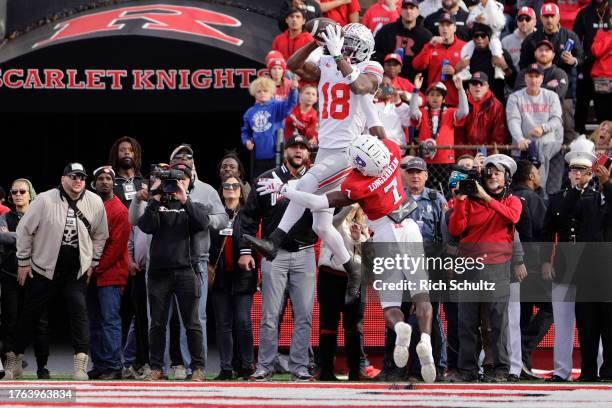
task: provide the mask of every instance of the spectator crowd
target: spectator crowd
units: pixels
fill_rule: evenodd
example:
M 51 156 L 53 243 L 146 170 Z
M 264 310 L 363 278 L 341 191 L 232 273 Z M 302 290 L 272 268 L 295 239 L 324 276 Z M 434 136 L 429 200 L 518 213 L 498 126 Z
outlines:
M 574 323 L 579 330 L 582 381 L 612 380 L 612 302 L 588 299 L 580 272 L 587 269 L 595 280 L 612 266 L 605 260 L 592 264 L 602 252 L 573 256 L 563 243 L 606 243 L 612 235 L 612 58 L 611 12 L 607 0 L 591 0 L 578 12 L 572 29 L 560 25 L 562 9 L 554 2 L 475 0 L 379 0 L 364 11 L 357 0 L 284 0 L 280 10 L 279 33 L 264 61 L 269 73 L 249 84 L 254 103 L 244 114 L 240 138 L 252 159 L 250 175 L 235 152 L 228 152 L 218 163 L 218 180 L 209 183 L 199 178 L 194 159 L 200 153 L 187 144 L 179 145 L 147 175 L 143 174 L 141 145 L 133 137 L 121 137 L 111 146 L 107 164 L 67 163 L 56 187 L 38 194 L 30 181 L 21 177 L 11 184 L 7 201 L 0 189 L 0 253 L 2 374 L 5 379 L 22 379 L 25 349 L 33 343 L 39 379 L 48 379 L 49 334 L 48 305 L 55 294 L 66 300 L 74 358 L 74 379 L 206 380 L 208 351 L 207 302 L 214 313 L 216 342 L 220 357 L 217 380 L 269 381 L 280 368 L 279 329 L 286 307 L 291 307 L 293 328 L 287 370 L 295 381 L 338 381 L 334 367 L 340 318 L 343 324 L 349 380 L 423 380 L 421 363 L 435 365 L 435 381 L 513 381 L 541 379 L 533 370 L 532 353 L 554 322 L 554 373 L 546 381 L 571 382 Z M 486 278 L 508 291 L 503 297 L 481 301 L 431 297 L 432 310 L 424 315 L 404 301 L 401 316 L 431 342 L 433 362 L 414 358 L 404 367 L 398 367 L 396 331 L 387 326 L 382 371 L 373 369 L 366 355 L 363 334 L 365 302 L 343 302 L 351 279 L 316 225 L 317 211 L 305 210 L 285 234 L 275 259 L 261 258 L 242 235 L 269 237 L 279 226 L 290 201 L 281 193 L 259 195 L 258 180 L 276 178 L 290 186 L 306 174 L 316 159 L 320 118 L 343 116 L 342 88 L 330 90 L 291 69 L 295 53 L 317 40 L 304 29 L 307 21 L 323 16 L 342 26 L 361 22 L 374 37 L 373 57 L 383 68 L 372 106 L 394 151 L 400 147 L 401 196 L 413 205 L 409 217 L 417 224 L 427 256 L 457 256 L 465 243 L 502 243 L 511 248 L 494 250 L 476 280 Z M 360 265 L 373 232 L 362 200 L 335 210 L 332 223 L 354 265 Z M 253 298 L 259 289 L 262 297 L 259 347 L 255 350 L 252 321 Z M 315 293 L 320 307 L 319 348 L 313 352 L 311 338 Z M 537 302 L 525 294 L 526 285 L 543 288 Z M 456 272 L 433 269 L 428 276 L 448 280 Z M 313 65 L 328 51 L 319 46 L 307 59 Z M 596 363 L 603 350 L 603 365 Z M 570 258 L 579 264 L 568 268 Z M 473 181 L 472 191 L 463 188 Z

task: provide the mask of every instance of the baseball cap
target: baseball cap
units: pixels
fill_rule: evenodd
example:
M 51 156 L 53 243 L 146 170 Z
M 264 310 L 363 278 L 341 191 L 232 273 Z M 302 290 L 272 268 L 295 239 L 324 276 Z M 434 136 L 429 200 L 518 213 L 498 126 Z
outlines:
M 104 174 L 109 174 L 114 181 L 115 179 L 115 173 L 111 166 L 107 165 L 99 167 L 98 168 L 94 170 L 93 175 L 94 180 L 96 180 L 99 175 Z
M 395 53 L 390 53 L 385 56 L 384 61 L 385 62 L 392 60 L 393 60 L 397 61 L 401 66 L 402 64 L 402 58 L 399 54 Z
M 423 171 L 427 171 L 427 166 L 425 160 L 419 157 L 414 157 L 407 162 L 401 165 L 401 169 L 408 170 L 415 169 Z
M 488 77 L 485 72 L 478 71 L 474 73 L 469 81 L 469 83 L 476 82 L 483 84 L 488 83 Z
M 308 147 L 307 140 L 304 136 L 297 134 L 299 135 L 294 135 L 288 138 L 285 144 L 285 148 L 300 144 L 305 145 L 303 146 Z
M 454 24 L 456 23 L 455 17 L 451 14 L 447 12 L 444 12 L 440 17 L 438 21 L 440 22 L 438 23 L 447 22 Z
M 535 72 L 541 75 L 543 75 L 543 70 L 538 64 L 534 63 L 528 66 L 526 70 L 526 73 L 530 73 Z
M 522 6 L 519 10 L 517 16 L 518 17 L 523 16 L 527 16 L 533 19 L 535 19 L 535 11 L 531 8 L 526 6 Z
M 87 177 L 87 174 L 82 164 L 76 162 L 74 163 L 70 163 L 65 167 L 63 172 L 63 176 L 68 176 L 74 174 L 80 174 L 86 177 Z
M 440 92 L 444 95 L 446 95 L 448 91 L 446 86 L 441 82 L 437 82 L 437 83 L 431 85 L 427 90 L 427 95 L 430 91 L 435 90 L 436 90 Z
M 560 14 L 560 12 L 559 8 L 556 4 L 552 3 L 546 3 L 541 6 L 540 14 L 541 16 L 548 15 L 556 15 Z
M 402 3 L 402 8 L 404 8 L 410 5 L 417 7 L 418 7 L 418 1 L 416 0 L 403 0 Z
M 549 47 L 550 49 L 554 51 L 555 49 L 552 43 L 547 39 L 543 39 L 537 43 L 536 49 L 543 45 L 545 45 Z
M 194 153 L 192 148 L 191 145 L 183 143 L 173 150 L 173 151 L 170 156 L 170 160 L 172 160 L 179 152 L 183 151 L 187 151 L 187 153 L 192 155 L 192 157 Z

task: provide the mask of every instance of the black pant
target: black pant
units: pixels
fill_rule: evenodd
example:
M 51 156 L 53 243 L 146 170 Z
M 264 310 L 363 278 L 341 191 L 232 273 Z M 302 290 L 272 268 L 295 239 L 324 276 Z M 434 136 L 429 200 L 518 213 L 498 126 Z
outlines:
M 147 292 L 145 276 L 144 270 L 134 275 L 129 277 L 128 282 L 132 286 L 129 288 L 132 307 L 128 309 L 133 313 L 134 325 L 134 331 L 136 346 L 136 354 L 135 367 L 141 367 L 149 362 L 149 332 L 147 300 Z M 128 324 L 132 319 L 131 314 L 127 319 Z M 124 318 L 123 313 L 121 318 Z
M 202 327 L 199 320 L 198 309 L 199 300 L 201 296 L 201 279 L 191 268 L 179 270 L 168 270 L 158 271 L 153 274 L 149 274 L 147 287 L 150 307 L 151 323 L 149 334 L 151 368 L 155 370 L 161 370 L 164 364 L 163 360 L 166 343 L 166 328 L 168 321 L 169 310 L 172 299 L 176 294 L 178 306 L 186 332 L 189 351 L 192 359 L 191 364 L 192 370 L 204 368 Z
M 0 280 L 2 287 L 1 305 L 2 339 L 4 349 L 3 354 L 14 349 L 16 332 L 19 319 L 23 306 L 24 294 L 15 277 L 11 276 L 1 275 Z M 33 344 L 38 367 L 42 369 L 47 363 L 49 352 L 48 324 L 47 315 L 47 309 L 45 309 L 40 319 L 34 329 L 34 333 Z
M 531 354 L 535 350 L 542 339 L 547 333 L 554 320 L 552 309 L 552 304 L 549 302 L 521 302 L 521 314 L 520 321 L 522 349 L 522 358 L 524 366 L 531 370 L 532 366 Z M 538 306 L 538 311 L 536 315 L 532 315 L 534 306 Z
M 173 307 L 172 311 L 172 315 L 170 316 L 169 327 L 170 332 L 169 339 L 170 342 L 169 347 L 169 353 L 171 365 L 172 366 L 184 365 L 184 362 L 180 346 L 180 324 L 178 303 L 175 296 L 173 297 L 172 302 Z
M 593 82 L 590 73 L 592 65 L 588 64 L 589 68 L 583 66 L 576 82 L 577 85 L 576 90 L 576 98 L 575 121 L 575 128 L 578 133 L 585 133 L 585 126 L 587 121 L 590 102 L 594 97 L 593 88 Z
M 17 354 L 23 354 L 41 318 L 47 309 L 49 301 L 58 290 L 61 294 L 67 305 L 73 347 L 75 353 L 89 353 L 89 322 L 86 298 L 87 286 L 86 276 L 84 275 L 77 279 L 76 273 L 59 275 L 55 273 L 53 281 L 33 271 L 33 278 L 28 278 L 25 285 L 23 307 L 17 327 L 16 337 L 13 351 Z
M 580 344 L 581 360 L 581 376 L 595 378 L 597 377 L 597 359 L 600 336 L 602 341 L 603 351 L 603 363 L 600 370 L 600 375 L 608 379 L 612 379 L 612 303 L 608 302 L 576 302 L 575 306 L 576 322 Z
M 336 271 L 331 272 L 323 267 L 319 270 L 317 290 L 320 310 L 319 363 L 322 372 L 333 373 L 334 361 L 336 352 L 338 329 L 341 313 L 342 313 L 345 336 L 345 351 L 350 377 L 357 379 L 360 370 L 361 348 L 359 328 L 364 315 L 365 303 L 358 300 L 348 307 L 343 303 L 348 280 L 346 276 L 339 275 Z
M 458 332 L 458 304 L 454 302 L 445 302 L 444 305 L 445 316 L 447 324 L 447 370 L 456 370 L 458 366 L 459 341 Z

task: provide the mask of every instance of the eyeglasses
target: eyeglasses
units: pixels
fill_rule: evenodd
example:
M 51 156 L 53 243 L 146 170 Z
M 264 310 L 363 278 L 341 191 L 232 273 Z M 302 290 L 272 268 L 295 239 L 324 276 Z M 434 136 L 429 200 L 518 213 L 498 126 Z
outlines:
M 531 17 L 527 16 L 521 16 L 518 18 L 518 22 L 529 22 L 531 21 Z
M 237 190 L 241 188 L 241 187 L 240 183 L 222 183 L 222 185 L 223 189 L 228 190 Z
M 574 174 L 579 174 L 586 175 L 591 173 L 591 170 L 586 168 L 572 168 L 571 167 L 570 172 Z
M 193 155 L 192 154 L 184 153 L 179 153 L 174 156 L 173 159 L 185 159 L 189 160 L 193 159 Z
M 73 181 L 78 181 L 76 180 L 82 181 L 86 180 L 86 176 L 81 174 L 71 174 L 67 176 Z
M 12 195 L 16 195 L 20 194 L 21 195 L 25 195 L 28 191 L 29 190 L 21 189 L 19 190 L 15 189 L 10 191 Z
M 489 36 L 483 33 L 477 33 L 473 35 L 474 40 L 475 39 L 482 38 L 486 38 Z

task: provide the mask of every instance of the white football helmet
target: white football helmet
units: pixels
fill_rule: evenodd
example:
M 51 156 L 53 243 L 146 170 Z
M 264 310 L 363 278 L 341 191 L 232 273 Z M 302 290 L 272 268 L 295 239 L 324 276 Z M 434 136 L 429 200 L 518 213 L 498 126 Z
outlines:
M 369 60 L 374 52 L 375 42 L 372 33 L 365 25 L 358 23 L 350 23 L 343 27 L 342 30 L 344 38 L 344 43 L 342 49 L 342 53 L 345 57 L 349 57 L 352 63 L 358 63 Z
M 376 137 L 368 135 L 360 135 L 349 145 L 348 153 L 351 165 L 366 176 L 375 177 L 379 176 L 385 168 L 390 162 L 390 153 L 387 147 Z

